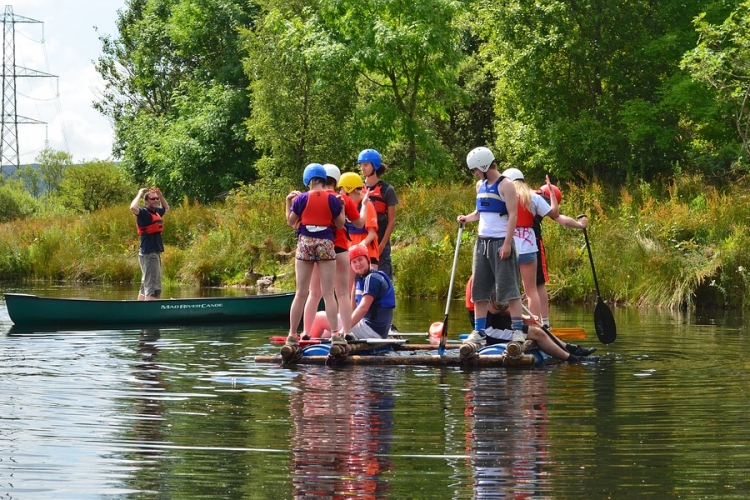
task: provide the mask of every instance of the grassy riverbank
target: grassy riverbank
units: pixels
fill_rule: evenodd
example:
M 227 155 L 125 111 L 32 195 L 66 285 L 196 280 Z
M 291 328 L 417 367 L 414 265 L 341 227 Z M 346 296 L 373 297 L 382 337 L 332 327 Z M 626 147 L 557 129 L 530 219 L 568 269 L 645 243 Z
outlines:
M 750 305 L 749 268 L 747 222 L 750 218 L 750 196 L 744 181 L 722 191 L 706 185 L 700 177 L 683 176 L 660 191 L 640 183 L 613 193 L 599 183 L 563 187 L 562 211 L 571 216 L 584 212 L 590 216 L 589 236 L 603 299 L 639 305 L 677 308 L 701 306 L 742 307 Z M 173 209 L 166 217 L 164 271 L 167 282 L 196 285 L 253 285 L 255 279 L 245 279 L 246 272 L 281 276 L 274 285 L 280 290 L 294 290 L 293 254 L 295 235 L 284 223 L 282 194 L 248 187 L 229 196 L 223 204 L 208 206 L 170 199 Z M 140 279 L 137 257 L 138 236 L 127 203 L 83 215 L 28 219 L 0 225 L 0 275 L 6 280 L 43 280 L 128 282 Z M 447 294 L 457 229 L 455 215 L 472 211 L 474 199 L 470 185 L 441 185 L 429 187 L 400 188 L 393 256 L 398 294 L 442 298 Z M 551 277 L 550 290 L 554 300 L 591 301 L 596 295 L 582 232 L 564 228 L 548 220 L 543 223 Z M 471 271 L 471 255 L 477 224 L 468 224 L 463 234 L 455 293 L 458 297 Z

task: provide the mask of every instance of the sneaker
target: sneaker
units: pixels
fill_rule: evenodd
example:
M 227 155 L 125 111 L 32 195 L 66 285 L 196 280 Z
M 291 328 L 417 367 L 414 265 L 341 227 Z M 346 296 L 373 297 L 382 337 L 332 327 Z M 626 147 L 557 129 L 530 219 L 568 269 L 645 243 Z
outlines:
M 310 335 L 304 333 L 300 336 L 300 340 L 310 340 Z
M 524 331 L 518 330 L 514 330 L 513 333 L 512 338 L 512 342 L 517 342 L 522 344 L 526 339 L 526 334 L 522 332 Z
M 333 334 L 331 337 L 331 344 L 337 345 L 345 344 L 347 343 L 344 337 L 338 334 Z
M 289 335 L 286 339 L 285 345 L 295 346 L 299 346 L 299 342 L 296 336 L 294 335 Z
M 357 338 L 352 334 L 354 333 L 346 333 L 345 335 L 344 333 L 344 338 L 347 342 L 357 340 Z
M 600 358 L 599 356 L 579 356 L 571 354 L 567 361 L 572 364 L 581 363 L 592 363 L 594 364 L 599 362 Z
M 597 347 L 592 347 L 588 348 L 584 347 L 574 344 L 566 344 L 566 351 L 577 356 L 588 356 L 597 350 Z
M 470 343 L 480 345 L 480 346 L 485 345 L 486 341 L 486 335 L 482 332 L 474 330 L 469 335 L 464 341 L 463 343 Z

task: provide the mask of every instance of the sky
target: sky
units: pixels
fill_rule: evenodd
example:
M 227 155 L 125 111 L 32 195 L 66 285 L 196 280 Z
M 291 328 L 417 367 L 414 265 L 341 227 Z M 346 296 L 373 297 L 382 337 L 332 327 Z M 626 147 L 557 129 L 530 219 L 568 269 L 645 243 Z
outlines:
M 76 163 L 89 160 L 112 158 L 113 127 L 110 121 L 93 108 L 92 104 L 105 86 L 94 67 L 94 62 L 101 54 L 100 34 L 117 35 L 115 25 L 118 9 L 124 9 L 126 0 L 5 0 L 2 13 L 11 5 L 13 14 L 38 21 L 43 23 L 15 23 L 16 65 L 56 76 L 58 78 L 18 78 L 16 82 L 17 102 L 16 107 L 18 115 L 47 123 L 47 125 L 18 125 L 18 144 L 21 165 L 33 162 L 47 141 L 50 148 L 69 152 Z

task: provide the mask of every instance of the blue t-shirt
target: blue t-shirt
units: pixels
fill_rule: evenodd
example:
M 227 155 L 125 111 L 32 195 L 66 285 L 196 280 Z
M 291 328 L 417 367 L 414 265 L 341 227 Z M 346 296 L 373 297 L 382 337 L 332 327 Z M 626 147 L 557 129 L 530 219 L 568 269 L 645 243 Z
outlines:
M 395 296 L 393 292 L 393 285 L 389 282 L 388 278 L 381 273 L 373 271 L 363 277 L 356 274 L 355 297 L 357 305 L 360 303 L 363 295 L 371 295 L 374 300 L 365 316 L 363 320 L 369 327 L 383 338 L 387 338 L 389 333 L 392 322 L 395 303 Z
M 161 233 L 154 233 L 152 234 L 144 234 L 140 235 L 140 241 L 139 254 L 144 255 L 150 253 L 160 253 L 164 252 L 163 242 Z M 141 207 L 137 216 L 136 222 L 139 227 L 147 225 L 153 220 L 148 209 Z M 158 207 L 154 211 L 163 217 L 166 211 L 163 207 Z

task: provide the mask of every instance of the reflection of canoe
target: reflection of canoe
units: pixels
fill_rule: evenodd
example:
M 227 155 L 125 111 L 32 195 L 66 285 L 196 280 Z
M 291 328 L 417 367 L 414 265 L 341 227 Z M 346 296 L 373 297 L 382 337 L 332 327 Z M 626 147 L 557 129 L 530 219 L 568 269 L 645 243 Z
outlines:
M 16 326 L 60 327 L 110 325 L 135 325 L 144 326 L 272 322 L 287 320 L 294 293 L 251 295 L 239 297 L 216 297 L 173 299 L 149 301 L 123 300 L 103 300 L 41 297 L 26 294 L 4 293 L 9 316 Z
M 482 348 L 475 356 L 465 358 L 459 355 L 438 355 L 435 347 L 426 352 L 422 349 L 414 349 L 417 353 L 400 354 L 403 352 L 422 345 L 411 346 L 407 344 L 395 345 L 391 346 L 393 352 L 383 353 L 359 353 L 337 358 L 333 364 L 327 352 L 330 348 L 330 344 L 322 344 L 303 348 L 299 356 L 295 356 L 286 364 L 340 365 L 366 365 L 389 366 L 399 365 L 408 366 L 451 366 L 474 367 L 513 367 L 538 365 L 551 358 L 537 349 L 529 350 L 521 356 L 513 358 L 505 354 L 505 344 L 499 344 Z M 255 356 L 255 363 L 265 363 L 282 364 L 286 361 L 281 355 Z

